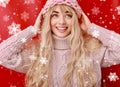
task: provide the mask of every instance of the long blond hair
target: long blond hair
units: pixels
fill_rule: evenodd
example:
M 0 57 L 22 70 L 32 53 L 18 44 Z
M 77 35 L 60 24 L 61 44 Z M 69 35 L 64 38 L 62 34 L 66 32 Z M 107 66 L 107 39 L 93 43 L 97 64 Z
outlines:
M 73 72 L 76 76 L 77 82 L 78 87 L 86 87 L 87 85 L 87 81 L 91 83 L 92 85 L 92 87 L 95 87 L 96 83 L 96 76 L 93 70 L 93 64 L 88 57 L 89 55 L 90 46 L 88 42 L 86 44 L 86 37 L 84 37 L 83 32 L 85 32 L 81 30 L 80 25 L 78 19 L 78 17 L 74 10 L 70 7 L 65 5 L 59 5 L 61 9 L 62 10 L 66 10 L 72 12 L 73 16 L 72 17 L 72 28 L 69 40 L 68 40 L 71 47 L 71 58 L 72 58 L 70 62 L 69 62 L 67 66 L 67 70 L 64 76 L 64 80 L 62 86 L 63 87 L 70 87 L 71 83 L 71 80 Z M 51 15 L 54 10 L 58 5 L 57 5 L 53 7 L 48 11 L 46 12 L 44 16 L 44 21 L 43 19 L 41 30 L 42 30 L 40 40 L 40 47 L 38 53 L 36 53 L 36 60 L 33 61 L 26 75 L 26 87 L 49 87 L 52 83 L 52 81 L 51 76 L 52 72 L 50 68 L 50 63 L 52 59 L 53 53 L 52 53 L 53 48 L 52 35 L 51 29 L 50 22 Z M 41 64 L 40 59 L 43 59 L 41 58 L 45 58 L 48 60 L 46 64 L 45 65 Z

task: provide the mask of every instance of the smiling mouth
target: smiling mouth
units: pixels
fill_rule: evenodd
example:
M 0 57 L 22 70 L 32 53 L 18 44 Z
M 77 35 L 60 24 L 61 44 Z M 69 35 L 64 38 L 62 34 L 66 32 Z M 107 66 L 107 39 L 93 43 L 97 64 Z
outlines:
M 56 28 L 60 33 L 64 33 L 67 29 L 68 27 L 61 28 L 57 27 Z

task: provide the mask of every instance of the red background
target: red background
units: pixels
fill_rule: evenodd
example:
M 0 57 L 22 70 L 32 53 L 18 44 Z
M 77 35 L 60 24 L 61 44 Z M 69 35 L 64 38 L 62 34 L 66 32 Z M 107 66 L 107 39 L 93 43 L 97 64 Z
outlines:
M 8 28 L 13 22 L 20 25 L 20 28 L 21 30 L 32 24 L 33 25 L 35 20 L 37 16 L 44 4 L 46 0 L 10 0 L 6 6 L 7 7 L 0 5 L 0 42 L 1 42 L 11 36 L 12 34 L 9 33 L 10 30 Z M 97 24 L 110 30 L 112 30 L 118 33 L 120 33 L 120 0 L 78 0 L 83 10 L 88 16 L 91 21 Z M 25 74 L 20 73 L 6 68 L 2 66 L 0 66 L 0 87 L 24 87 L 24 80 Z M 115 73 L 114 72 L 117 74 L 118 78 L 120 78 L 120 65 L 114 65 L 114 66 L 106 68 L 102 68 L 102 72 L 104 83 L 104 87 L 120 87 L 120 79 L 116 80 L 117 81 L 110 81 L 110 79 L 108 77 L 111 71 L 111 73 Z M 28 13 L 29 14 L 29 18 L 25 19 L 27 20 L 21 18 L 21 15 L 24 11 Z M 9 18 L 5 20 L 4 17 L 6 14 L 8 17 Z M 119 10 L 116 8 L 119 7 Z M 95 8 L 97 9 L 94 9 Z

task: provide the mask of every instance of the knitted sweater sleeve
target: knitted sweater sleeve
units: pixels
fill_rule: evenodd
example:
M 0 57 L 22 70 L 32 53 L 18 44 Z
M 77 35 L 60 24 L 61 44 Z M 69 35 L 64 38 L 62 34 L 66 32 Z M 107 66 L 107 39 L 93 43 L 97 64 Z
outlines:
M 102 60 L 102 64 L 101 62 L 102 66 L 102 67 L 106 67 L 117 64 L 120 64 L 120 35 L 116 33 L 113 31 L 111 31 L 102 27 L 99 26 L 93 23 L 89 26 L 89 28 L 87 32 L 94 37 L 99 39 L 103 44 L 104 47 L 106 48 L 103 53 L 105 53 L 101 56 L 103 57 Z
M 22 60 L 23 62 L 22 55 L 20 55 L 24 53 L 22 52 L 21 48 L 22 49 L 24 44 L 33 38 L 36 34 L 36 33 L 35 29 L 31 26 L 28 27 L 22 31 L 18 33 L 17 34 L 12 36 L 6 40 L 1 43 L 0 46 L 0 64 L 8 68 L 21 72 L 25 72 L 25 70 L 23 70 L 23 68 L 17 66 L 22 66 Z

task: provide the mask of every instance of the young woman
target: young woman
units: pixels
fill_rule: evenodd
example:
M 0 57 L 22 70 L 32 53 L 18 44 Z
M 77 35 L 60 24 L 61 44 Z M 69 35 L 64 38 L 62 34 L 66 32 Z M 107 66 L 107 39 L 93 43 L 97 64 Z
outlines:
M 0 44 L 0 57 L 1 65 L 17 71 L 26 73 L 26 87 L 100 87 L 101 85 L 101 67 L 106 67 L 111 65 L 118 64 L 120 63 L 120 55 L 119 57 L 120 51 L 120 35 L 101 27 L 96 25 L 96 24 L 90 22 L 88 18 L 81 9 L 76 0 L 48 0 L 39 15 L 34 25 L 27 28 L 15 35 L 9 38 L 5 41 Z M 39 39 L 30 40 L 37 34 L 39 34 Z

